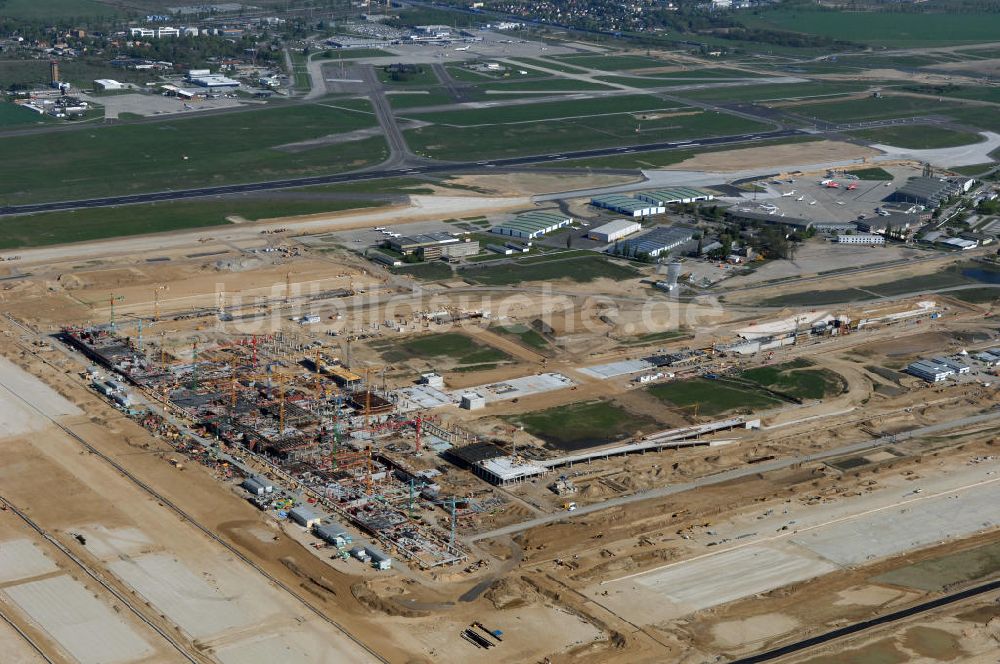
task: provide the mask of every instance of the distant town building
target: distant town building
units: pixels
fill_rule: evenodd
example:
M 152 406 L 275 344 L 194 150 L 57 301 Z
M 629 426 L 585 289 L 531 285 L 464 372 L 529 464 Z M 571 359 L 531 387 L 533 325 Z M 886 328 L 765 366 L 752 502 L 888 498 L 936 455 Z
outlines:
M 885 237 L 881 235 L 871 234 L 854 234 L 852 235 L 838 235 L 835 241 L 839 244 L 872 245 L 885 245 Z

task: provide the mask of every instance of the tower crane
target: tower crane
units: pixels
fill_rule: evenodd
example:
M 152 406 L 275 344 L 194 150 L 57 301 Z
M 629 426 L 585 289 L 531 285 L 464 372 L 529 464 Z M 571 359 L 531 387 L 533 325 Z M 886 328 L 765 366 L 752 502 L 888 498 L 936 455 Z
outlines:
M 163 291 L 169 290 L 169 285 L 159 285 L 153 289 L 154 302 L 153 317 L 153 321 L 159 321 L 159 302 L 160 292 Z
M 115 302 L 122 302 L 125 300 L 124 296 L 119 295 L 117 296 L 112 292 L 109 297 L 110 305 L 110 329 L 112 332 L 116 331 L 115 308 Z

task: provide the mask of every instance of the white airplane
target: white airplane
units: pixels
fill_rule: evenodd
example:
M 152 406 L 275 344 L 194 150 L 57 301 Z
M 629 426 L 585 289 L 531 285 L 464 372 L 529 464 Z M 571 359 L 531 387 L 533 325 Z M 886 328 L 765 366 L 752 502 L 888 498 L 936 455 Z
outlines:
M 795 195 L 796 191 L 792 189 L 792 191 L 786 193 L 782 193 L 780 197 L 791 197 Z
M 800 202 L 804 200 L 804 196 L 800 196 L 794 200 L 796 200 L 798 202 Z
M 457 51 L 468 51 L 470 47 L 469 46 L 465 46 L 463 47 L 458 47 L 453 50 Z
M 817 201 L 814 200 L 810 202 L 809 205 L 816 205 Z

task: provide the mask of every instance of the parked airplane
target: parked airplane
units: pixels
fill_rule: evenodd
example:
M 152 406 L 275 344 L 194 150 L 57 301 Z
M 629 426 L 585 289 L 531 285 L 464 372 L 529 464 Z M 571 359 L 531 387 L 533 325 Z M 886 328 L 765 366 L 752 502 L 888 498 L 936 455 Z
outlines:
M 792 189 L 792 191 L 786 193 L 782 193 L 780 197 L 791 197 L 795 195 L 796 191 Z
M 857 186 L 859 185 L 851 183 L 853 184 L 848 185 L 847 190 L 850 191 L 856 190 L 859 187 Z
M 804 196 L 800 196 L 794 200 L 796 200 L 798 202 L 800 202 L 804 200 Z
M 828 188 L 838 188 L 840 187 L 839 183 L 833 181 L 829 181 L 825 183 L 825 187 Z
M 817 201 L 814 200 L 810 202 L 809 205 L 816 205 Z
M 470 47 L 468 46 L 464 46 L 462 47 L 458 47 L 453 50 L 457 51 L 468 51 Z

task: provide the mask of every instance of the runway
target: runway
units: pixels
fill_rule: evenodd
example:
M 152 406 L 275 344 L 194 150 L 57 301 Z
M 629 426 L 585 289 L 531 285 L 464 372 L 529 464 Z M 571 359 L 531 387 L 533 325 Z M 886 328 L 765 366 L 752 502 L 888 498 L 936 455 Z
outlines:
M 95 198 L 0 207 L 0 216 L 126 205 L 285 189 L 309 186 L 361 182 L 425 174 L 432 175 L 552 163 L 573 159 L 590 158 L 625 154 L 734 144 L 810 135 L 809 132 L 795 129 L 783 129 L 774 131 L 679 141 L 661 142 L 621 147 L 612 147 L 470 162 L 450 162 L 383 168 L 352 173 L 294 178 L 248 183 Z

